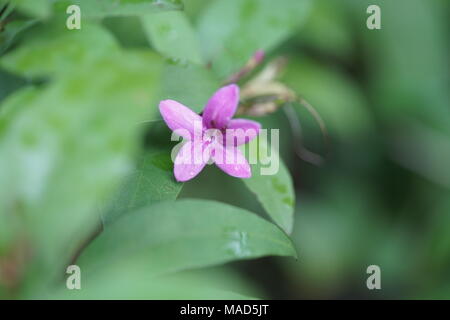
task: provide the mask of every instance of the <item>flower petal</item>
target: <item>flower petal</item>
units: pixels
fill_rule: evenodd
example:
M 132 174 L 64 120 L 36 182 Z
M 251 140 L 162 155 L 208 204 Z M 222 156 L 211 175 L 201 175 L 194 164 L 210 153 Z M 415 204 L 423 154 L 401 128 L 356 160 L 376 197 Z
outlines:
M 187 141 L 181 148 L 178 153 L 175 159 L 174 167 L 174 171 L 175 179 L 180 182 L 187 181 L 193 178 L 200 173 L 206 164 L 209 159 L 209 152 L 210 148 L 206 144 L 199 142 Z
M 231 119 L 235 113 L 239 100 L 239 88 L 236 84 L 232 84 L 221 88 L 214 93 L 207 103 L 205 108 L 203 112 L 203 123 L 205 127 L 210 128 L 215 128 L 222 129 L 226 127 Z
M 222 170 L 226 173 L 232 176 L 240 178 L 247 178 L 251 177 L 251 169 L 249 164 L 242 153 L 239 149 L 234 147 L 230 147 L 226 148 L 219 143 L 214 145 L 214 149 L 212 152 L 212 157 L 216 165 Z
M 244 119 L 232 119 L 229 123 L 226 130 L 225 139 L 225 146 L 238 146 L 247 143 L 255 138 L 259 133 L 261 126 L 258 122 L 250 120 Z
M 202 117 L 187 107 L 173 100 L 162 100 L 159 105 L 160 112 L 164 120 L 169 128 L 184 138 L 189 140 L 193 139 L 196 129 L 198 135 L 201 135 L 202 125 Z

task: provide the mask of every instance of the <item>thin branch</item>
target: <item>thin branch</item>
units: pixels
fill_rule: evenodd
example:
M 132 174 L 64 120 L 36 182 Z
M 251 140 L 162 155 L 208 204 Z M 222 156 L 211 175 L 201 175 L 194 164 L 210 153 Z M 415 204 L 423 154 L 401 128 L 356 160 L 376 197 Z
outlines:
M 315 120 L 318 124 L 322 134 L 325 146 L 326 153 L 328 154 L 329 148 L 329 135 L 325 124 L 323 120 L 320 115 L 314 107 L 302 97 L 298 97 L 297 102 L 301 105 L 313 116 Z
M 288 104 L 282 109 L 286 115 L 289 122 L 294 139 L 294 150 L 297 156 L 301 159 L 305 161 L 314 165 L 318 166 L 322 165 L 324 161 L 323 157 L 307 149 L 303 145 L 302 130 L 300 121 L 292 105 Z

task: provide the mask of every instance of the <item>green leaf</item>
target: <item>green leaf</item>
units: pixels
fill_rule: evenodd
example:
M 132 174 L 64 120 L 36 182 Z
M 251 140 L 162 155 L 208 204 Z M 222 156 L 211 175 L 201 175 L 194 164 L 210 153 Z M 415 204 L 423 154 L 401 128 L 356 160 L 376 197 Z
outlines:
M 211 2 L 200 18 L 198 29 L 204 55 L 208 62 L 212 62 L 213 69 L 223 78 L 241 68 L 256 50 L 260 49 L 268 51 L 273 49 L 288 37 L 293 34 L 304 21 L 309 9 L 310 0 L 283 0 L 274 2 L 273 0 L 216 0 Z
M 176 182 L 173 176 L 173 167 L 170 155 L 170 150 L 156 147 L 152 147 L 146 154 L 141 157 L 140 163 L 134 172 L 127 177 L 125 182 L 121 187 L 117 196 L 114 198 L 112 207 L 103 218 L 105 223 L 109 223 L 123 214 L 163 200 L 172 200 L 176 199 L 183 185 L 182 183 Z
M 164 12 L 156 14 L 142 16 L 141 19 L 145 31 L 149 40 L 156 50 L 165 56 L 173 59 L 201 64 L 202 62 L 198 41 L 195 33 L 189 21 L 183 12 L 172 11 L 170 12 Z
M 0 55 L 4 53 L 14 42 L 14 41 L 21 33 L 35 24 L 37 20 L 17 20 L 6 23 L 0 33 Z
M 0 111 L 0 136 L 6 131 L 11 124 L 11 121 L 20 110 L 29 103 L 34 100 L 38 92 L 33 88 L 26 88 L 26 89 L 18 91 L 7 98 L 1 106 Z M 20 234 L 21 224 L 21 220 L 19 216 L 12 214 L 6 210 L 2 210 L 6 207 L 0 205 L 0 231 L 0 258 L 9 251 L 10 251 L 12 247 Z M 7 181 L 8 175 L 8 170 L 0 170 L 0 179 L 3 181 Z M 0 199 L 6 199 L 7 195 L 4 194 L 4 190 L 0 187 Z M 0 297 L 1 295 L 1 283 L 0 285 Z
M 297 39 L 309 46 L 316 48 L 323 52 L 341 57 L 348 57 L 354 48 L 351 30 L 351 19 L 348 19 L 348 8 L 340 2 L 325 0 L 315 0 L 313 8 L 301 33 L 299 33 Z
M 182 271 L 173 275 L 187 277 L 194 280 L 199 284 L 203 283 L 208 285 L 208 288 L 213 288 L 230 292 L 234 292 L 251 297 L 257 297 L 263 299 L 267 299 L 267 294 L 259 282 L 256 282 L 252 279 L 248 277 L 232 264 L 226 264 L 226 265 L 207 267 L 183 271 Z
M 163 71 L 162 82 L 163 91 L 161 95 L 161 99 L 173 99 L 187 106 L 197 112 L 201 112 L 212 94 L 220 87 L 220 83 L 213 73 L 209 70 L 203 67 L 191 64 L 168 63 Z
M 50 16 L 52 11 L 67 16 L 66 11 L 67 7 L 71 5 L 76 5 L 80 6 L 81 12 L 81 19 L 88 18 L 101 18 L 111 16 L 138 16 L 151 13 L 160 12 L 168 10 L 179 10 L 183 9 L 183 2 L 180 0 L 10 0 L 11 3 L 20 11 L 28 15 L 34 16 L 38 18 L 46 18 Z
M 101 18 L 109 16 L 137 16 L 169 10 L 179 10 L 183 9 L 183 4 L 181 0 L 94 0 L 96 1 L 88 0 L 57 0 L 61 2 L 58 6 L 65 9 L 70 4 L 80 5 L 82 18 Z
M 51 12 L 51 1 L 47 0 L 9 0 L 12 6 L 16 8 L 21 12 L 38 18 L 45 18 L 49 16 Z
M 88 69 L 83 68 L 44 86 L 38 93 L 27 97 L 22 106 L 14 96 L 7 100 L 0 110 L 7 109 L 0 116 L 1 129 L 0 134 L 0 180 L 10 182 L 0 187 L 0 211 L 23 217 L 24 230 L 29 240 L 30 250 L 36 253 L 35 259 L 36 265 L 45 270 L 45 275 L 49 277 L 71 258 L 79 245 L 99 223 L 96 205 L 115 191 L 120 179 L 129 172 L 133 165 L 132 158 L 138 144 L 141 127 L 137 124 L 154 98 L 157 91 L 161 62 L 159 58 L 150 52 L 123 52 L 106 56 Z M 8 101 L 14 101 L 15 108 L 8 105 Z
M 250 163 L 255 162 L 257 163 L 252 165 L 252 177 L 247 179 L 242 179 L 248 189 L 256 195 L 258 200 L 271 218 L 288 234 L 292 233 L 295 201 L 295 196 L 292 179 L 289 173 L 277 151 L 268 145 L 266 140 L 259 137 L 249 143 L 247 147 L 249 151 L 249 159 L 257 159 L 257 161 L 250 160 Z
M 243 209 L 212 201 L 189 199 L 183 199 L 172 202 L 162 202 L 123 216 L 108 228 L 89 246 L 81 257 L 79 264 L 86 270 L 102 268 L 106 264 L 110 265 L 122 260 L 132 261 L 137 265 L 145 264 L 149 273 L 158 274 L 179 271 L 192 268 L 224 263 L 233 260 L 254 258 L 268 255 L 297 256 L 290 240 L 278 227 Z
M 100 27 L 92 24 L 84 23 L 82 30 L 68 30 L 63 23 L 52 23 L 36 30 L 40 37 L 35 37 L 33 32 L 19 48 L 1 58 L 0 65 L 7 70 L 28 77 L 33 77 L 51 75 L 69 74 L 71 71 L 89 67 L 106 56 L 110 56 L 114 53 L 118 53 L 119 49 L 115 40 L 110 34 Z
M 390 140 L 387 144 L 391 158 L 403 166 L 432 181 L 447 188 L 450 188 L 450 174 L 448 167 L 450 160 L 450 136 L 439 130 L 422 125 L 419 121 L 411 121 L 408 123 L 404 121 L 402 127 L 391 131 Z M 414 157 L 410 156 L 414 153 Z
M 85 273 L 82 270 L 82 279 L 81 290 L 67 290 L 65 283 L 55 292 L 42 293 L 25 297 L 31 299 L 65 299 L 104 299 L 108 300 L 125 299 L 134 299 L 194 300 L 242 300 L 255 299 L 253 298 L 232 292 L 214 288 L 209 286 L 208 279 L 196 278 L 183 275 L 158 278 L 148 272 L 145 264 L 139 265 L 127 263 L 123 261 L 115 265 L 111 265 L 91 277 L 85 277 Z
M 2 70 L 0 70 L 0 103 L 9 95 L 17 90 L 26 84 L 26 81 L 22 78 L 8 72 L 6 72 Z M 0 113 L 2 112 L 0 109 Z

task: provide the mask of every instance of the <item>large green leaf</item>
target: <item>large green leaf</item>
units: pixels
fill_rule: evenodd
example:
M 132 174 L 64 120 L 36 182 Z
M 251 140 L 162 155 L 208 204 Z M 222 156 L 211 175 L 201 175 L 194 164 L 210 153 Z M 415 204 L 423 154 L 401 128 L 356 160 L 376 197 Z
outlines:
M 217 288 L 209 285 L 208 279 L 201 277 L 191 277 L 184 275 L 179 275 L 167 277 L 161 277 L 155 278 L 153 274 L 149 273 L 146 264 L 137 265 L 124 261 L 108 266 L 91 277 L 86 277 L 82 269 L 81 286 L 81 290 L 67 290 L 64 284 L 59 286 L 59 290 L 52 292 L 36 294 L 28 296 L 25 298 L 38 299 L 122 299 L 153 299 L 176 300 L 181 299 L 186 300 L 222 300 L 226 299 L 239 300 L 243 299 L 247 300 L 253 298 L 229 291 Z
M 83 17 L 94 18 L 100 18 L 108 16 L 128 16 L 141 15 L 168 10 L 180 10 L 183 8 L 183 4 L 181 0 L 94 0 L 96 1 L 88 0 L 61 0 L 65 4 L 76 4 L 80 6 Z
M 280 227 L 288 233 L 291 233 L 293 226 L 293 220 L 295 197 L 292 179 L 288 171 L 278 153 L 278 151 L 268 145 L 266 139 L 258 138 L 250 142 L 247 148 L 249 151 L 249 159 L 255 159 L 256 163 L 252 165 L 252 177 L 247 179 L 242 179 L 246 186 L 253 192 L 268 214 Z M 278 166 L 274 164 L 278 162 Z M 273 169 L 270 169 L 271 164 Z
M 27 77 L 67 74 L 75 70 L 89 67 L 105 57 L 118 53 L 119 49 L 115 40 L 110 34 L 100 27 L 95 25 L 85 23 L 81 30 L 72 31 L 65 28 L 64 24 L 50 23 L 34 31 L 39 34 L 39 37 L 34 37 L 35 33 L 30 34 L 23 45 L 0 59 L 0 65 L 4 68 L 12 72 L 20 74 Z
M 257 49 L 269 50 L 273 49 L 293 33 L 305 20 L 309 7 L 309 0 L 282 0 L 274 2 L 273 0 L 213 0 L 200 18 L 198 29 L 204 55 L 208 62 L 212 62 L 213 67 L 221 77 L 225 77 L 239 69 Z
M 184 199 L 173 202 L 162 202 L 123 216 L 110 226 L 89 246 L 81 257 L 79 263 L 85 270 L 91 268 L 101 268 L 106 264 L 112 264 L 122 260 L 133 261 L 138 265 L 145 264 L 149 273 L 156 274 L 179 271 L 185 269 L 219 264 L 238 259 L 247 259 L 269 255 L 296 256 L 296 252 L 289 238 L 276 226 L 245 210 L 218 202 L 202 200 Z
M 44 18 L 49 16 L 51 12 L 51 1 L 47 0 L 11 0 L 5 1 L 7 0 L 0 0 L 0 4 L 8 2 L 12 7 L 16 8 L 23 13 L 27 15 L 34 16 L 38 18 Z
M 41 18 L 48 17 L 52 11 L 52 7 L 56 8 L 55 12 L 66 14 L 66 8 L 71 5 L 79 5 L 81 10 L 81 18 L 101 18 L 109 16 L 122 16 L 141 15 L 168 10 L 179 10 L 183 8 L 183 4 L 181 0 L 10 0 L 21 12 Z
M 34 31 L 40 34 L 39 38 L 34 39 L 34 33 L 30 34 L 25 44 L 0 59 L 0 65 L 11 72 L 30 78 L 40 78 L 50 76 L 60 79 L 62 77 L 70 78 L 74 74 L 85 73 L 86 78 L 90 70 L 102 69 L 103 73 L 96 74 L 94 77 L 102 78 L 101 81 L 109 81 L 105 77 L 111 77 L 119 82 L 119 76 L 132 82 L 128 84 L 117 83 L 117 90 L 114 94 L 106 97 L 116 97 L 121 94 L 123 90 L 122 86 L 136 91 L 129 101 L 129 96 L 121 101 L 126 105 L 131 102 L 144 111 L 141 120 L 154 117 L 156 106 L 156 96 L 149 100 L 151 95 L 147 89 L 149 79 L 154 78 L 151 72 L 153 66 L 152 61 L 158 58 L 148 50 L 122 51 L 113 37 L 103 28 L 94 24 L 85 23 L 83 29 L 73 32 L 56 23 L 52 22 Z M 115 64 L 112 68 L 108 69 L 107 64 Z M 125 89 L 124 96 L 128 94 Z M 128 67 L 132 72 L 127 72 Z
M 141 158 L 138 166 L 134 172 L 127 177 L 125 182 L 121 187 L 118 194 L 113 200 L 112 207 L 103 218 L 104 222 L 108 223 L 125 213 L 147 206 L 159 201 L 176 199 L 183 185 L 182 183 L 176 182 L 173 176 L 172 163 L 170 155 L 170 150 L 156 147 L 151 147 Z
M 33 88 L 27 88 L 17 92 L 10 97 L 1 105 L 0 112 L 0 137 L 11 123 L 17 113 L 28 104 L 34 100 L 38 92 Z M 1 210 L 0 211 L 0 258 L 9 251 L 14 241 L 17 241 L 20 234 L 19 230 L 21 229 L 21 222 L 20 217 L 9 212 L 4 207 L 0 205 Z M 7 181 L 8 175 L 8 170 L 2 169 L 4 170 L 0 170 L 0 179 L 3 181 Z M 7 196 L 4 188 L 0 188 L 0 199 L 4 200 Z
M 168 63 L 164 69 L 162 79 L 162 90 L 161 99 L 173 99 L 187 106 L 197 112 L 201 112 L 212 94 L 220 87 L 220 83 L 213 73 L 209 70 L 203 67 L 192 64 Z
M 202 62 L 199 45 L 194 31 L 184 12 L 170 11 L 156 14 L 142 16 L 141 19 L 148 38 L 154 48 L 165 56 L 176 60 L 187 61 L 199 64 Z
M 0 115 L 8 119 L 1 119 L 0 144 L 0 180 L 9 182 L 0 187 L 0 210 L 23 217 L 24 229 L 32 251 L 36 253 L 35 258 L 49 275 L 68 260 L 83 240 L 99 222 L 96 205 L 114 191 L 119 181 L 133 167 L 132 156 L 137 146 L 139 133 L 142 126 L 137 125 L 157 92 L 161 60 L 150 52 L 122 52 L 118 54 L 107 55 L 87 70 L 83 68 L 46 85 L 35 94 L 26 97 L 25 105 L 20 105 L 13 95 L 1 108 L 8 111 Z M 16 108 L 7 105 L 13 101 Z

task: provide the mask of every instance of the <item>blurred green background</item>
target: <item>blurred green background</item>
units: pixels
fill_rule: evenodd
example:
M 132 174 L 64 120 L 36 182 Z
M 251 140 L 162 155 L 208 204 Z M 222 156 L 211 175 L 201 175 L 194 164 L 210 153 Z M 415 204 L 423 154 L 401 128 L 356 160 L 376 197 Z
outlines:
M 396 1 L 316 0 L 304 24 L 276 50 L 270 52 L 271 56 L 285 55 L 290 59 L 281 79 L 310 102 L 322 116 L 328 129 L 331 142 L 325 164 L 319 167 L 301 161 L 293 152 L 288 130 L 280 130 L 282 153 L 294 178 L 297 200 L 293 237 L 299 253 L 299 261 L 267 257 L 256 261 L 234 263 L 236 267 L 252 280 L 270 298 L 450 298 L 450 128 L 449 67 L 449 2 L 416 0 Z M 185 186 L 181 195 L 217 199 L 261 212 L 261 210 L 239 183 L 214 170 Z M 299 112 L 306 147 L 321 154 L 325 152 L 316 123 L 306 111 Z M 366 8 L 371 4 L 379 4 L 382 15 L 382 30 L 369 30 L 366 26 Z M 366 268 L 373 264 L 381 266 L 382 290 L 369 291 L 366 287 Z M 263 120 L 266 127 L 289 128 L 286 118 L 281 109 L 273 116 Z M 194 20 L 201 14 L 205 1 L 188 1 L 185 7 Z
M 173 35 L 169 30 L 156 30 L 152 22 L 142 23 L 135 17 L 107 17 L 101 22 L 126 51 L 149 47 L 148 37 L 157 31 L 168 36 L 152 42 L 153 48 L 172 58 L 160 77 L 150 68 L 141 72 L 139 62 L 122 65 L 114 60 L 103 66 L 106 79 L 112 66 L 138 73 L 141 78 L 134 78 L 138 101 L 148 85 L 161 84 L 163 90 L 157 97 L 178 97 L 185 105 L 199 107 L 226 77 L 245 63 L 252 53 L 261 46 L 266 50 L 266 62 L 283 55 L 289 60 L 279 79 L 298 94 L 306 98 L 323 118 L 328 131 L 329 143 L 325 146 L 317 124 L 308 112 L 300 108 L 296 109 L 303 135 L 303 143 L 308 149 L 325 156 L 325 162 L 318 167 L 297 158 L 293 147 L 298 141 L 292 136 L 288 119 L 282 109 L 257 119 L 266 128 L 280 128 L 280 151 L 293 177 L 296 195 L 295 223 L 292 236 L 299 255 L 298 259 L 274 257 L 235 262 L 202 270 L 200 275 L 236 291 L 253 296 L 278 299 L 417 298 L 450 298 L 450 191 L 449 0 L 316 0 L 284 16 L 283 1 L 264 1 L 265 9 L 280 13 L 280 19 L 259 30 L 259 1 L 243 0 L 246 10 L 237 13 L 227 1 L 187 0 L 183 2 L 186 18 L 176 23 L 194 25 L 195 34 Z M 264 210 L 242 183 L 210 166 L 197 178 L 185 184 L 178 197 L 218 200 L 264 214 Z M 39 86 L 45 79 L 14 75 L 11 71 L 24 70 L 32 75 L 47 71 L 58 74 L 45 64 L 54 58 L 43 53 L 39 63 L 29 65 L 4 61 L 0 75 L 0 96 L 1 102 L 16 89 L 30 84 Z M 109 37 L 92 28 L 92 41 L 87 43 L 99 58 L 109 52 Z M 368 30 L 366 9 L 372 3 L 381 7 L 381 30 Z M 377 264 L 381 269 L 381 290 L 368 290 L 366 267 Z M 229 25 L 238 26 L 224 54 L 219 52 Z M 76 58 L 57 63 L 68 74 L 82 65 Z M 178 43 L 188 61 L 177 57 L 178 47 L 166 53 L 164 39 Z M 120 136 L 134 134 L 124 129 L 112 138 L 112 150 L 122 150 Z M 211 64 L 217 78 L 211 77 L 194 64 Z M 121 88 L 105 82 L 105 90 Z M 156 13 L 161 20 L 170 19 L 165 13 Z M 113 171 L 121 171 L 120 164 L 112 163 Z M 124 124 L 118 119 L 111 124 L 114 128 Z M 202 52 L 197 52 L 195 41 L 201 42 Z M 56 42 L 53 53 L 63 51 Z M 186 64 L 182 69 L 170 71 L 179 64 Z M 142 129 L 151 137 L 151 131 L 144 125 Z M 111 182 L 107 179 L 102 182 L 105 188 Z M 201 271 L 191 271 L 193 278 Z M 77 50 L 70 48 L 68 57 Z M 141 115 L 127 120 L 143 119 Z

